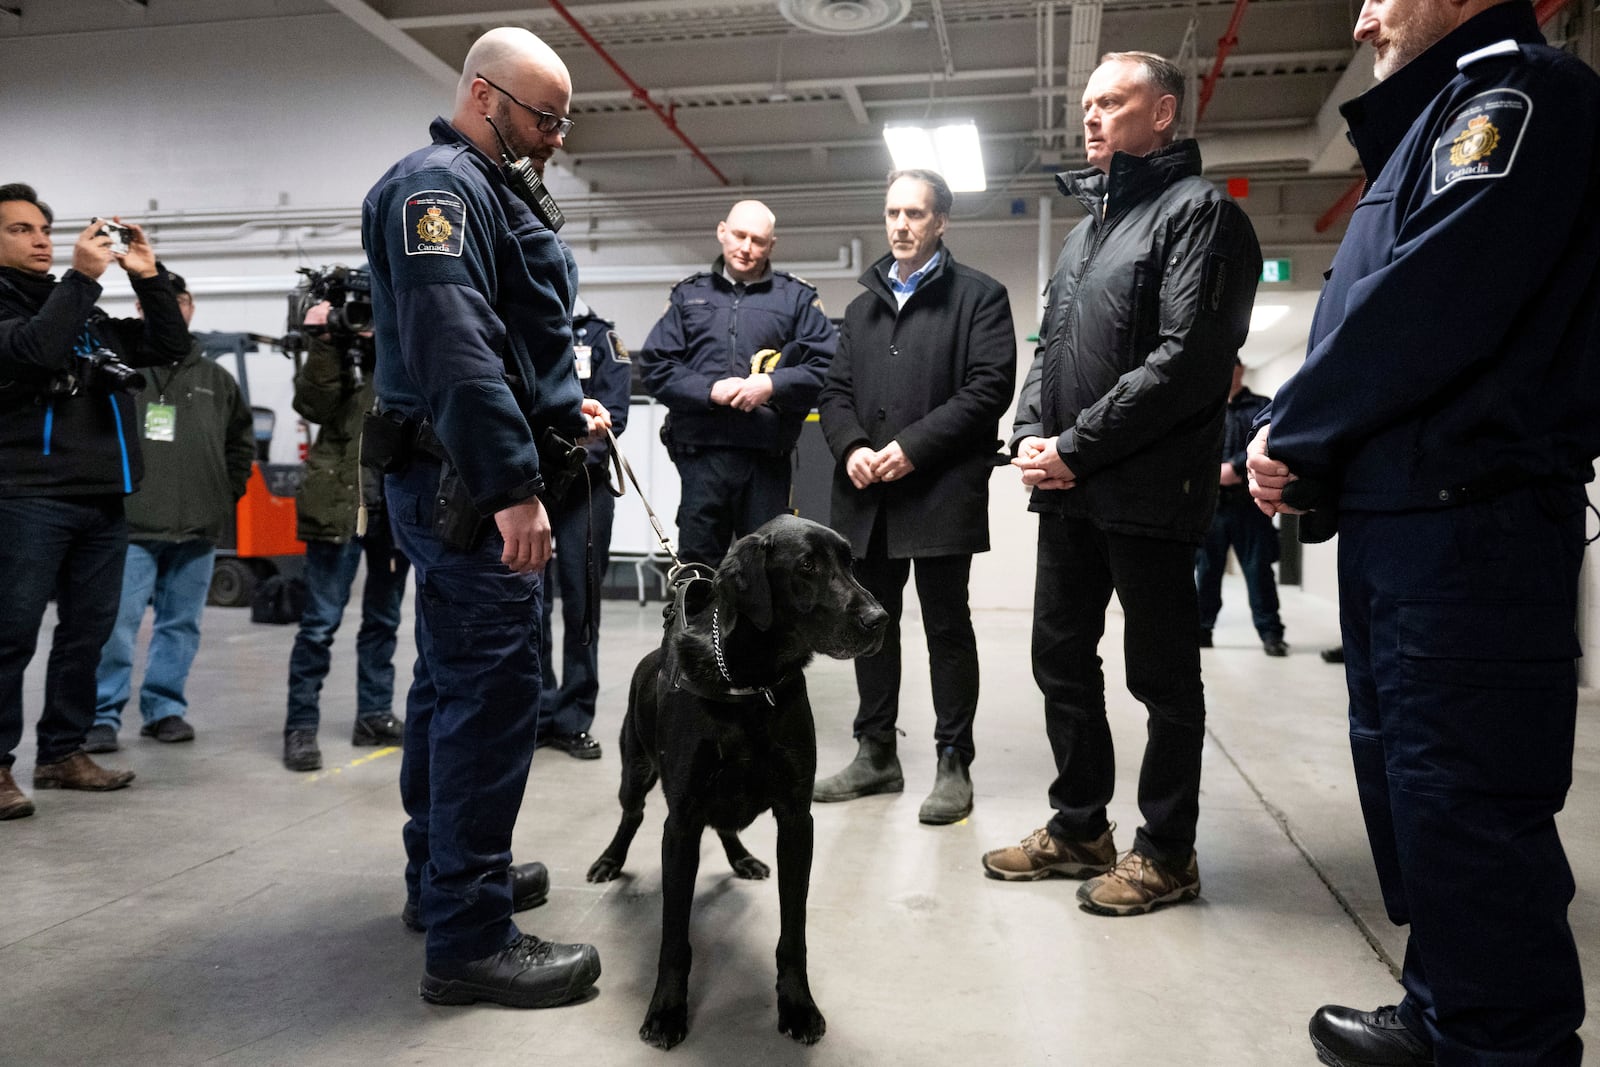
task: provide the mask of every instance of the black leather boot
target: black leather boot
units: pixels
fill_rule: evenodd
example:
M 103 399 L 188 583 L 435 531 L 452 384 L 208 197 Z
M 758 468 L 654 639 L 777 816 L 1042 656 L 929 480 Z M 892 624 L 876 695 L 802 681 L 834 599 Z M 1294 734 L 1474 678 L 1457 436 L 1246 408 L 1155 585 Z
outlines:
M 1332 1067 L 1432 1067 L 1434 1059 L 1430 1045 L 1401 1022 L 1395 1005 L 1383 1006 L 1369 1012 L 1335 1005 L 1328 1005 L 1318 1009 L 1309 1022 L 1310 1038 L 1321 1062 Z
M 860 741 L 857 756 L 842 771 L 828 778 L 819 780 L 814 784 L 813 797 L 814 802 L 832 802 L 849 800 L 873 794 L 902 792 L 904 786 L 902 771 L 897 757 L 895 741 L 882 742 L 863 737 Z

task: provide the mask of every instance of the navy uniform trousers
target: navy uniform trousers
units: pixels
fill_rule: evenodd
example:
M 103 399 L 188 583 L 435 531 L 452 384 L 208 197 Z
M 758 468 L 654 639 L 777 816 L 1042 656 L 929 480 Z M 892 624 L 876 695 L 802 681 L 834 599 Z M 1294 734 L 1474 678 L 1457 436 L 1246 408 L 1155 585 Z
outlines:
M 440 468 L 436 461 L 418 456 L 402 472 L 385 477 L 387 504 L 397 546 L 411 561 L 416 576 L 415 669 L 407 704 L 400 789 L 408 820 L 402 835 L 407 852 L 406 887 L 427 930 L 428 963 L 477 959 L 496 952 L 516 938 L 509 873 L 513 827 L 522 801 L 534 747 L 541 676 L 538 642 L 542 586 L 541 573 L 514 574 L 500 560 L 504 542 L 491 522 L 479 548 L 469 553 L 443 547 L 432 531 Z
M 1575 885 L 1554 822 L 1571 781 L 1576 705 L 1576 596 L 1584 539 L 1583 487 L 1524 489 L 1460 507 L 1410 513 L 1342 513 L 1339 532 L 1340 605 L 1350 703 L 1350 736 L 1359 793 L 1387 913 L 1395 924 L 1410 924 L 1399 1015 L 1410 1029 L 1433 1039 L 1437 1065 L 1579 1065 L 1583 1048 L 1575 1033 L 1586 1011 L 1578 958 L 1566 915 Z
M 616 500 L 609 489 L 606 468 L 600 464 L 587 467 L 588 482 L 575 478 L 564 500 L 554 507 L 547 506 L 556 548 L 546 568 L 540 639 L 544 687 L 539 715 L 539 737 L 571 735 L 590 731 L 595 718 L 598 689 L 598 632 L 601 610 L 600 586 L 609 568 L 609 552 Z M 561 601 L 563 624 L 561 678 L 556 678 L 553 642 L 551 576 Z M 589 545 L 592 545 L 595 600 L 589 601 Z M 584 642 L 583 624 L 586 608 L 594 630 Z

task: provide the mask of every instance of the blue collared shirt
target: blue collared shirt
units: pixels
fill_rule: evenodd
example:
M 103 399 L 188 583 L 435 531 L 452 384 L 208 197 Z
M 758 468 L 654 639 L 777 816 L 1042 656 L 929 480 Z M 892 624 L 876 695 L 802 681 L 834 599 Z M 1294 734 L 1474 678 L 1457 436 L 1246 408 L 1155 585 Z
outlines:
M 886 271 L 887 281 L 896 298 L 898 306 L 902 308 L 924 277 L 936 267 L 942 256 L 942 250 L 936 252 L 924 266 L 911 274 L 909 278 L 902 282 L 897 277 L 899 261 L 892 263 Z

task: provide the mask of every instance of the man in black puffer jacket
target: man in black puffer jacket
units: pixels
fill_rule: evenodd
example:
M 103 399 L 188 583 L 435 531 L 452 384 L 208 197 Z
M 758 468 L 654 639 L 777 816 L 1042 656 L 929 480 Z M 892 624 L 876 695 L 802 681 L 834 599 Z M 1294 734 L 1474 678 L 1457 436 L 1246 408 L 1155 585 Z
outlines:
M 188 352 L 189 336 L 172 288 L 141 228 L 128 225 L 126 251 L 115 251 L 100 219 L 94 220 L 77 235 L 70 268 L 58 280 L 48 273 L 53 260 L 52 214 L 28 185 L 0 184 L 0 525 L 7 533 L 0 550 L 0 688 L 0 820 L 32 814 L 33 804 L 16 785 L 10 771 L 23 730 L 22 683 L 52 593 L 59 604 L 38 735 L 34 787 L 106 790 L 127 786 L 134 774 L 102 770 L 81 749 L 95 713 L 95 671 L 117 613 L 127 538 L 122 498 L 136 489 L 142 472 L 134 394 L 140 386 L 115 379 L 127 366 L 102 362 L 106 355 L 135 366 L 173 364 Z M 102 291 L 98 279 L 114 260 L 128 273 L 145 318 L 112 320 L 93 304 Z
M 1049 290 L 1040 344 L 1021 393 L 1012 442 L 1025 484 L 1035 488 L 1030 509 L 1040 514 L 1033 648 L 1034 674 L 1045 696 L 1047 731 L 1060 773 L 1048 792 L 1055 815 L 1020 845 L 985 855 L 988 874 L 1005 879 L 1098 875 L 1079 888 L 1079 904 L 1098 914 L 1140 914 L 1199 894 L 1195 847 L 1204 720 L 1192 561 L 1215 508 L 1224 411 L 1234 359 L 1246 336 L 1261 259 L 1253 228 L 1241 210 L 1202 178 L 1196 143 L 1173 140 L 1183 91 L 1182 71 L 1157 55 L 1109 53 L 1091 77 L 1083 99 L 1088 169 L 1057 180 L 1090 214 L 1065 241 Z M 1119 863 L 1106 811 L 1114 785 L 1113 754 L 1098 647 L 1113 589 L 1124 611 L 1127 687 L 1148 709 L 1149 723 L 1138 793 L 1144 819 L 1131 850 Z

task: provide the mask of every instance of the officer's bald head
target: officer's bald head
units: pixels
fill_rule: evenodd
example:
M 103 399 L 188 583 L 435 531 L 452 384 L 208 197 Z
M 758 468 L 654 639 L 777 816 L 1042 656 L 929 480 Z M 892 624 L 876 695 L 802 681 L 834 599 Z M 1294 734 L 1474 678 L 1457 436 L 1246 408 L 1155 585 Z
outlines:
M 754 281 L 765 275 L 768 268 L 770 254 L 775 241 L 775 215 L 765 204 L 756 200 L 745 200 L 736 203 L 730 210 L 726 219 L 718 224 L 717 237 L 722 247 L 725 270 L 737 281 Z
M 561 143 L 561 136 L 537 130 L 538 119 L 529 108 L 565 119 L 571 103 L 571 79 L 566 67 L 555 51 L 528 30 L 502 26 L 485 33 L 469 48 L 457 87 L 452 124 L 472 142 L 491 156 L 499 156 L 499 142 L 486 120 L 491 118 L 511 147 L 513 155 L 531 157 L 539 169 Z

